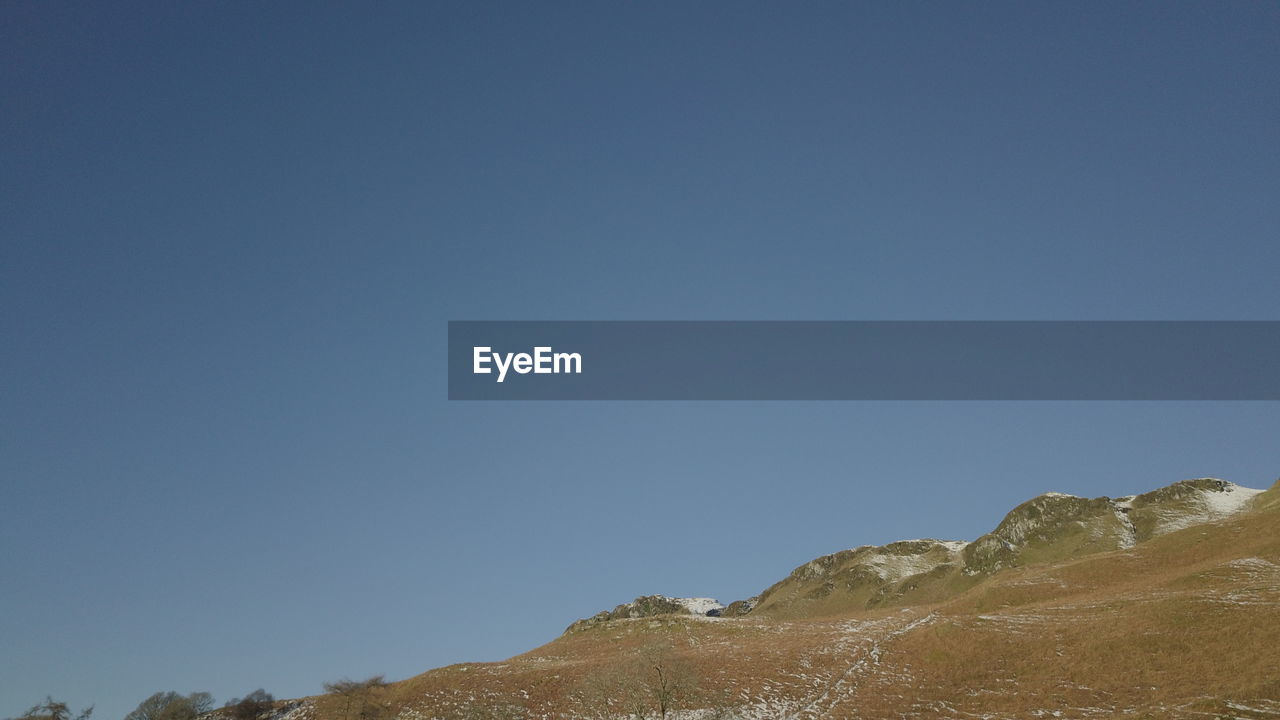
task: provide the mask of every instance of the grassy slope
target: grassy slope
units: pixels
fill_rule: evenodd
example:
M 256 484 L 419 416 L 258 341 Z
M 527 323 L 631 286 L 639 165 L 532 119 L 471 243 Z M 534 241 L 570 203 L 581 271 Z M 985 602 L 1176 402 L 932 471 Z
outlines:
M 1032 709 L 1104 708 L 1103 717 L 1120 709 L 1130 715 L 1160 717 L 1221 709 L 1221 702 L 1280 699 L 1280 505 L 1276 488 L 1258 499 L 1271 509 L 1242 515 L 1229 522 L 1198 526 L 1157 538 L 1130 551 L 1108 553 L 1073 562 L 1009 571 L 938 609 L 939 620 L 926 630 L 904 637 L 896 649 L 896 662 L 912 664 L 918 683 L 917 704 L 952 702 L 957 708 L 999 710 L 1014 716 Z M 997 692 L 1014 681 L 1019 693 Z
M 594 676 L 609 671 L 645 644 L 662 640 L 697 671 L 703 688 L 731 701 L 746 717 L 957 717 L 1022 718 L 1040 710 L 1078 717 L 1261 717 L 1280 709 L 1280 483 L 1254 501 L 1255 509 L 1224 522 L 1197 526 L 1149 540 L 1133 549 L 1092 554 L 1081 559 L 1024 565 L 974 579 L 946 570 L 941 578 L 923 583 L 946 601 L 903 608 L 865 608 L 865 603 L 808 606 L 810 617 L 789 619 L 764 615 L 718 620 L 674 616 L 603 622 L 575 632 L 503 663 L 457 665 L 434 670 L 394 685 L 385 697 L 396 709 L 423 717 L 498 717 L 485 707 L 518 706 L 530 717 L 581 717 L 572 697 Z M 306 713 L 320 720 L 336 717 L 330 699 Z

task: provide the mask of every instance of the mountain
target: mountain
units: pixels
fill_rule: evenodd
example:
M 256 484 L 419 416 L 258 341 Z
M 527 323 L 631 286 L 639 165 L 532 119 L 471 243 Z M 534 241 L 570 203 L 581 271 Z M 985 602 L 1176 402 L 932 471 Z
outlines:
M 811 560 L 753 598 L 722 605 L 707 598 L 642 597 L 572 624 L 558 639 L 504 662 L 443 667 L 377 690 L 376 701 L 363 705 L 405 720 L 436 718 L 758 718 L 1136 718 L 1280 718 L 1280 482 L 1264 493 L 1210 477 L 1179 482 L 1138 496 L 1086 499 L 1056 492 L 1035 497 L 1011 510 L 992 531 L 971 542 L 922 539 L 845 550 Z M 298 701 L 277 720 L 349 720 L 351 703 L 329 696 Z
M 960 541 L 916 540 L 856 548 L 818 558 L 794 570 L 791 575 L 762 592 L 753 602 L 755 612 L 778 617 L 808 617 L 862 609 L 924 604 L 950 598 L 1003 569 L 1083 557 L 1095 553 L 1132 548 L 1137 543 L 1186 527 L 1227 517 L 1239 511 L 1261 492 L 1216 479 L 1206 478 L 1183 481 L 1139 496 L 1087 499 L 1061 493 L 1046 493 L 1025 502 L 1009 512 L 993 531 L 968 544 Z M 725 615 L 732 617 L 747 613 L 733 603 Z

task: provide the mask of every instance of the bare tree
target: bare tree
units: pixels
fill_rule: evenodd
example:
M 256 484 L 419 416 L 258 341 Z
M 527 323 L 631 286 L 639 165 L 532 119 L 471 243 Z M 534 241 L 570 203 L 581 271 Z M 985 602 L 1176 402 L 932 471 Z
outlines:
M 213 695 L 204 691 L 192 692 L 187 697 L 187 702 L 199 715 L 210 711 L 215 707 L 215 700 Z
M 696 676 L 690 664 L 676 654 L 669 644 L 658 642 L 643 647 L 627 662 L 588 676 L 575 692 L 575 703 L 582 714 L 596 720 L 616 718 L 621 714 L 634 720 L 665 719 L 676 710 L 693 706 L 700 701 Z
M 234 699 L 228 702 L 225 707 L 229 709 L 234 720 L 258 720 L 262 714 L 269 712 L 273 708 L 274 702 L 273 696 L 260 688 L 247 695 L 242 699 Z
M 29 709 L 22 715 L 12 720 L 88 720 L 93 711 L 93 706 L 82 710 L 78 715 L 74 715 L 67 703 L 54 700 L 51 696 L 47 696 L 45 702 L 34 706 Z
M 344 679 L 323 684 L 325 692 L 341 699 L 343 720 L 375 720 L 387 711 L 387 704 L 379 699 L 380 691 L 388 685 L 381 674 L 362 681 Z
M 648 696 L 654 709 L 661 720 L 665 720 L 669 713 L 697 695 L 697 679 L 690 665 L 676 655 L 670 645 L 663 643 L 654 643 L 641 648 L 636 665 L 638 679 L 643 692 Z
M 213 708 L 213 696 L 206 692 L 194 692 L 185 696 L 173 691 L 156 693 L 141 702 L 135 709 L 125 716 L 124 720 L 195 720 L 199 715 Z

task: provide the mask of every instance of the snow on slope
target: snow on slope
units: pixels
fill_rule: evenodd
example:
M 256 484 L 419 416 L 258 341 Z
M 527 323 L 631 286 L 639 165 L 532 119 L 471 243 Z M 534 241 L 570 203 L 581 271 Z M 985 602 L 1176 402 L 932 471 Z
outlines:
M 1207 492 L 1203 495 L 1206 507 L 1215 519 L 1233 514 L 1241 510 L 1255 497 L 1265 490 L 1242 487 L 1233 483 L 1226 483 L 1224 490 L 1220 492 Z
M 960 552 L 967 544 L 961 541 L 913 541 L 933 543 L 931 547 L 920 553 L 914 554 L 893 554 L 878 552 L 870 555 L 861 561 L 872 568 L 882 579 L 891 582 L 896 582 L 911 576 L 931 571 L 945 563 L 954 561 Z
M 684 606 L 691 614 L 705 616 L 710 610 L 720 610 L 725 607 L 716 600 L 711 598 L 668 598 Z
M 1244 509 L 1252 499 L 1265 491 L 1240 486 L 1226 481 L 1221 481 L 1221 490 L 1200 490 L 1190 508 L 1173 511 L 1160 512 L 1156 534 L 1165 534 L 1197 525 L 1223 519 Z

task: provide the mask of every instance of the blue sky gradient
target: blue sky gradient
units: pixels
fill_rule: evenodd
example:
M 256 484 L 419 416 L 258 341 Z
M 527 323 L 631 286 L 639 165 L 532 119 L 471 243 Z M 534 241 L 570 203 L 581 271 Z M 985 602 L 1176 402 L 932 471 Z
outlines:
M 1279 319 L 1280 217 L 1280 12 L 1275 4 L 785 3 L 529 4 L 57 3 L 0 6 L 0 374 L 0 716 L 16 715 L 48 693 L 116 720 L 155 690 L 208 690 L 223 701 L 261 686 L 281 697 L 319 692 L 321 681 L 383 673 L 397 679 L 449 662 L 501 659 L 551 639 L 569 622 L 643 593 L 748 597 L 814 556 L 847 547 L 921 536 L 970 539 L 994 526 L 1011 506 L 1041 491 L 1120 495 L 1206 474 L 1261 488 L 1280 475 L 1280 404 L 1266 403 L 447 403 L 445 325 L 450 319 Z

